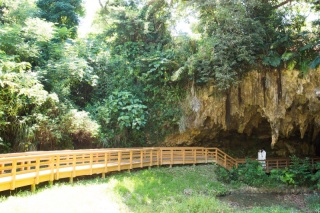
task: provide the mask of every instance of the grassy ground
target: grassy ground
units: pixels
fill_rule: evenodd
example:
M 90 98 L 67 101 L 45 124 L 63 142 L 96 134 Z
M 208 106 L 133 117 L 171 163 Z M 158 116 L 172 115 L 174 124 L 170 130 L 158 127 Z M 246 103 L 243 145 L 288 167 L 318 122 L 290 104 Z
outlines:
M 42 187 L 34 194 L 25 191 L 9 196 L 2 196 L 0 200 L 0 213 L 13 212 L 33 213 L 38 212 L 87 212 L 110 212 L 114 213 L 121 212 L 174 212 L 192 212 L 196 213 L 219 212 L 315 212 L 320 212 L 320 197 L 317 195 L 310 196 L 305 200 L 306 204 L 303 209 L 292 207 L 276 205 L 264 206 L 255 206 L 255 205 L 243 207 L 230 202 L 222 202 L 219 197 L 242 190 L 245 186 L 237 184 L 230 185 L 226 185 L 216 180 L 214 173 L 215 165 L 200 165 L 202 166 L 163 167 L 144 170 L 111 174 L 106 179 L 94 178 L 76 181 L 73 185 L 61 182 L 56 184 L 50 188 Z

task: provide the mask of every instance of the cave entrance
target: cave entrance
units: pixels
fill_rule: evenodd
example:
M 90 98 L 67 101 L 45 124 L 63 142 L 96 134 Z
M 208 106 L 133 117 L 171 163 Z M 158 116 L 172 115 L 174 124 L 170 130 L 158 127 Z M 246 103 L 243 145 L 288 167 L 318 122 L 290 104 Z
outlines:
M 316 156 L 320 156 L 320 134 L 318 134 L 314 142 L 315 146 L 315 152 Z
M 267 152 L 271 150 L 271 129 L 270 125 L 266 119 L 260 116 L 257 120 L 257 116 L 254 120 L 256 121 L 259 120 L 258 125 L 248 121 L 248 124 L 242 133 L 240 133 L 236 130 L 220 131 L 216 138 L 210 140 L 210 146 L 217 147 L 221 149 L 230 155 L 236 158 L 257 158 L 257 153 L 260 148 L 265 148 Z

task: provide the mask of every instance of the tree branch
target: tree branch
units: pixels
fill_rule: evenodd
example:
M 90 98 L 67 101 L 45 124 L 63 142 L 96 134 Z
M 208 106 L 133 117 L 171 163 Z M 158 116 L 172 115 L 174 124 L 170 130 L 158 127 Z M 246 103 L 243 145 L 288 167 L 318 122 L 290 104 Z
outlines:
M 107 13 L 108 12 L 107 7 L 108 2 L 107 0 L 104 6 L 101 0 L 99 0 L 99 4 L 104 12 Z
M 101 0 L 99 0 L 99 5 L 100 3 L 101 8 L 105 8 L 104 7 L 102 3 Z
M 283 2 L 279 4 L 274 6 L 273 9 L 276 9 L 290 2 L 290 4 L 292 0 L 287 0 L 283 1 Z

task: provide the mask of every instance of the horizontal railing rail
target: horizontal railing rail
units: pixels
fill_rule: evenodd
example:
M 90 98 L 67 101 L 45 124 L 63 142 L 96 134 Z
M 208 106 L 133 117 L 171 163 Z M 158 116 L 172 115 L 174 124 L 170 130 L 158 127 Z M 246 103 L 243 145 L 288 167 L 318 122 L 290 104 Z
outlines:
M 168 165 L 170 166 L 180 164 L 216 163 L 228 169 L 230 169 L 246 162 L 244 159 L 237 159 L 233 158 L 218 148 L 190 147 L 152 147 L 148 148 L 138 147 L 136 148 L 123 148 L 101 149 L 70 150 L 56 151 L 47 151 L 1 154 L 0 157 L 0 191 L 13 190 L 19 187 L 27 186 L 31 186 L 31 190 L 34 191 L 37 184 L 44 182 L 51 184 L 57 179 L 68 178 L 71 183 L 75 177 L 80 176 L 97 174 L 101 174 L 103 178 L 109 172 L 156 166 Z M 266 162 L 267 169 L 272 168 L 283 168 L 289 164 L 289 161 L 281 159 L 268 159 Z M 312 159 L 312 163 L 320 162 L 320 159 Z
M 288 167 L 293 164 L 290 158 L 270 158 L 265 160 L 259 161 L 264 165 L 266 172 L 270 172 L 273 169 L 283 169 Z M 310 165 L 315 168 L 315 167 L 318 162 L 320 163 L 320 157 L 315 157 L 317 158 L 309 158 Z M 246 163 L 246 159 L 236 159 L 237 162 L 237 166 L 235 167 L 238 167 L 238 165 L 244 164 Z M 252 160 L 256 160 L 257 159 L 251 158 L 248 159 Z

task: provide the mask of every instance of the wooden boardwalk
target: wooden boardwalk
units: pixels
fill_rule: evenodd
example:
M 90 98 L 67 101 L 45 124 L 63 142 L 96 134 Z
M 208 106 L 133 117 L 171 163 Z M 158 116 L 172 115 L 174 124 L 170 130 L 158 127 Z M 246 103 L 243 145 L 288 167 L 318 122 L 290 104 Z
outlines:
M 4 154 L 0 154 L 0 191 L 13 190 L 19 187 L 27 186 L 31 186 L 31 191 L 34 191 L 36 185 L 42 182 L 49 182 L 50 185 L 56 180 L 67 178 L 72 182 L 74 177 L 87 175 L 100 174 L 104 177 L 106 173 L 116 171 L 129 170 L 139 168 L 167 165 L 201 164 L 202 163 L 216 163 L 228 169 L 234 168 L 246 161 L 243 159 L 235 159 L 217 148 L 191 147 L 155 147 L 153 148 L 130 148 L 108 149 L 72 150 L 60 151 L 46 151 Z M 266 169 L 277 168 L 283 168 L 289 165 L 289 159 L 271 159 L 266 161 Z M 317 161 L 320 162 L 320 159 L 313 159 L 313 163 Z

